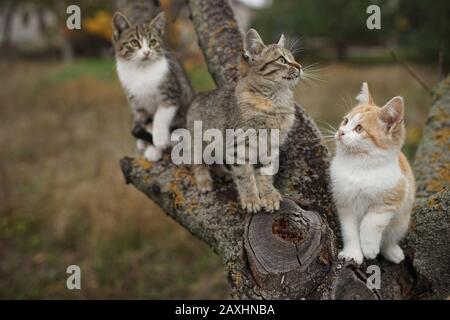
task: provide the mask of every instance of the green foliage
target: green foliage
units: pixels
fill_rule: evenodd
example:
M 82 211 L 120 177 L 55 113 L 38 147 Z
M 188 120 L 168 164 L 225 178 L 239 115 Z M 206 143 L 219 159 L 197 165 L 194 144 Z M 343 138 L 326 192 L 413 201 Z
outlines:
M 255 26 L 265 34 L 271 34 L 271 38 L 274 38 L 282 32 L 294 35 L 305 35 L 309 37 L 325 37 L 329 39 L 334 43 L 355 44 L 372 44 L 377 43 L 384 38 L 386 34 L 385 30 L 388 29 L 389 19 L 391 10 L 386 6 L 386 1 L 366 0 L 357 1 L 335 0 L 327 0 L 317 1 L 313 0 L 291 1 L 283 0 L 285 1 L 275 1 L 273 6 L 267 8 L 258 13 L 254 22 Z M 382 12 L 382 30 L 369 30 L 366 26 L 366 21 L 369 15 L 366 12 L 367 7 L 373 4 L 379 5 Z
M 100 80 L 111 80 L 115 79 L 114 60 L 112 59 L 91 58 L 89 59 L 81 59 L 77 61 L 52 75 L 49 80 L 52 82 L 62 82 L 80 78 L 81 77 L 89 77 L 94 78 Z
M 408 57 L 437 63 L 440 52 L 444 54 L 445 66 L 450 66 L 450 0 L 438 0 L 434 1 L 420 0 L 381 1 L 371 0 L 324 0 L 320 1 L 310 0 L 291 1 L 287 0 L 274 1 L 274 5 L 257 13 L 253 24 L 267 39 L 274 40 L 282 33 L 294 36 L 303 36 L 308 39 L 317 38 L 327 40 L 328 44 L 335 46 L 340 55 L 339 50 L 344 51 L 348 45 L 377 45 L 391 43 L 398 43 L 402 50 L 401 54 Z M 366 21 L 369 16 L 366 12 L 367 7 L 373 4 L 378 5 L 381 10 L 381 30 L 369 30 L 366 26 Z
M 399 43 L 408 47 L 411 55 L 416 58 L 427 61 L 438 61 L 439 51 L 443 51 L 446 65 L 450 65 L 450 1 L 446 0 L 437 0 L 432 2 L 424 0 L 401 0 L 396 15 L 396 25 L 400 32 Z

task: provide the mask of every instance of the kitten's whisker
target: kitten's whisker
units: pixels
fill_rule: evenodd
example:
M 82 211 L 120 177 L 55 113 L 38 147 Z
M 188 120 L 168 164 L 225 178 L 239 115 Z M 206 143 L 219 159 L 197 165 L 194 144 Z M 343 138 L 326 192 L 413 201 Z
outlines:
M 327 133 L 332 134 L 336 133 L 337 131 L 337 130 L 326 128 L 321 127 L 320 129 L 327 132 Z
M 312 80 L 326 83 L 327 81 L 320 77 L 315 74 L 303 71 L 303 79 L 308 80 Z
M 333 126 L 329 123 L 327 121 L 321 120 L 316 119 L 316 121 L 318 121 L 326 125 L 333 130 L 335 131 L 333 132 L 337 132 L 339 130 Z

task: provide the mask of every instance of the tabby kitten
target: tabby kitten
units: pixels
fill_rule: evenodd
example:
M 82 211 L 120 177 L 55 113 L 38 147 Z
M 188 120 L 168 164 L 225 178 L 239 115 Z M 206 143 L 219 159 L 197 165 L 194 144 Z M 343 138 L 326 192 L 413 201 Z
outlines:
M 132 134 L 137 140 L 137 147 L 147 160 L 156 161 L 161 158 L 163 150 L 170 145 L 170 128 L 181 126 L 183 117 L 179 111 L 185 110 L 192 99 L 193 92 L 185 73 L 179 62 L 165 49 L 163 39 L 165 24 L 165 16 L 163 12 L 158 15 L 149 23 L 132 24 L 122 13 L 116 12 L 113 18 L 113 40 L 116 56 L 118 76 L 125 91 L 133 113 L 133 125 Z
M 336 135 L 336 155 L 331 164 L 331 175 L 333 195 L 336 205 L 342 231 L 344 247 L 338 257 L 347 260 L 352 260 L 361 265 L 363 258 L 374 259 L 380 251 L 387 260 L 399 264 L 404 258 L 404 254 L 398 243 L 407 233 L 412 208 L 415 194 L 415 184 L 413 174 L 406 157 L 402 154 L 401 149 L 405 139 L 404 110 L 403 97 L 394 97 L 381 108 L 376 106 L 370 94 L 367 83 L 363 83 L 361 92 L 357 98 L 359 103 L 349 114 L 345 116 Z
M 302 75 L 302 68 L 294 59 L 290 51 L 285 48 L 285 39 L 282 35 L 277 44 L 265 45 L 258 34 L 254 29 L 250 29 L 246 34 L 243 45 L 247 71 L 236 84 L 230 84 L 212 91 L 199 94 L 192 103 L 187 116 L 187 126 L 193 132 L 194 121 L 202 121 L 202 130 L 219 129 L 225 138 L 225 129 L 241 129 L 245 131 L 249 129 L 278 129 L 280 146 L 284 141 L 295 120 L 295 104 L 293 94 L 293 88 Z M 250 212 L 256 212 L 263 207 L 270 212 L 279 209 L 281 195 L 273 185 L 273 174 L 266 174 L 274 169 L 269 166 L 251 165 L 246 158 L 246 164 L 231 164 L 231 174 L 236 185 L 242 208 Z M 194 172 L 198 187 L 202 193 L 212 190 L 213 181 L 207 165 L 193 165 Z M 245 140 L 247 150 L 254 149 L 255 146 L 248 146 L 248 140 Z M 270 145 L 271 150 L 277 150 L 279 145 Z M 235 151 L 238 146 L 235 141 Z

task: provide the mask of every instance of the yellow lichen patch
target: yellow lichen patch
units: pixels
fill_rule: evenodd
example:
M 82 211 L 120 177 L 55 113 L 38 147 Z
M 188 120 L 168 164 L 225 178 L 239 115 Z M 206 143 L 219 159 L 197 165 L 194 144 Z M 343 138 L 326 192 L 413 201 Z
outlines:
M 133 165 L 138 166 L 144 169 L 144 170 L 148 170 L 152 168 L 153 167 L 153 163 L 150 162 L 145 159 L 146 158 L 141 157 L 134 160 L 133 161 Z
M 410 224 L 409 229 L 411 232 L 414 232 L 416 228 L 416 221 L 414 220 L 412 220 Z
M 437 169 L 436 173 L 436 177 L 427 181 L 426 185 L 426 189 L 430 192 L 435 192 L 433 193 L 439 192 L 447 185 L 450 183 L 450 164 L 444 164 L 442 168 Z M 436 153 L 431 156 L 431 158 L 438 157 L 440 153 Z
M 289 192 L 295 192 L 296 190 L 296 189 L 293 183 L 289 183 L 288 188 Z
M 445 166 L 444 167 L 438 170 L 438 174 L 441 179 L 442 184 L 445 185 L 449 183 L 450 183 L 450 164 L 448 163 L 447 163 L 443 165 Z
M 235 272 L 231 272 L 231 276 L 232 280 L 235 284 L 240 284 L 242 280 L 242 278 L 241 274 Z
M 432 192 L 435 193 L 440 191 L 441 189 L 442 191 L 443 186 L 441 182 L 434 179 L 432 179 L 426 183 L 426 188 L 428 192 Z
M 179 187 L 176 181 L 172 181 L 168 186 L 168 190 L 173 194 L 174 206 L 176 208 L 180 208 L 184 205 L 186 201 L 184 196 Z
M 429 198 L 427 202 L 428 207 L 432 208 L 435 204 L 436 203 L 436 199 L 433 197 L 431 198 Z
M 186 211 L 191 214 L 193 213 L 193 211 L 199 208 L 199 204 L 197 200 L 195 199 L 193 199 L 187 206 Z
M 442 129 L 434 133 L 435 139 L 438 146 L 447 147 L 450 137 L 450 128 L 442 128 Z
M 187 181 L 192 185 L 194 184 L 194 179 L 190 171 L 185 167 L 181 166 L 174 169 L 173 175 L 176 181 L 186 180 Z
M 236 214 L 236 213 L 238 209 L 238 205 L 237 203 L 233 201 L 229 201 L 228 204 L 227 209 L 227 213 L 231 214 L 232 215 Z

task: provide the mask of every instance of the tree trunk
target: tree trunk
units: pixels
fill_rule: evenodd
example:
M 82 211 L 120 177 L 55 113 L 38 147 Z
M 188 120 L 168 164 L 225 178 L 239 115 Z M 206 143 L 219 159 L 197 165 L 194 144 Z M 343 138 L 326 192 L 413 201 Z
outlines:
M 336 253 L 338 229 L 329 188 L 328 163 L 329 153 L 321 142 L 321 136 L 311 118 L 298 105 L 295 124 L 281 153 L 279 171 L 274 182 L 284 197 L 280 210 L 274 214 L 263 212 L 249 215 L 239 208 L 237 193 L 233 184 L 216 179 L 213 193 L 200 194 L 196 188 L 194 178 L 187 167 L 174 165 L 167 153 L 159 163 L 150 163 L 142 159 L 123 158 L 120 163 L 126 182 L 132 184 L 160 206 L 165 212 L 193 234 L 203 240 L 223 259 L 233 298 L 258 299 L 399 299 L 425 297 L 443 298 L 449 294 L 448 225 L 448 188 L 440 189 L 439 193 L 428 197 L 437 190 L 433 189 L 423 197 L 429 200 L 418 200 L 414 215 L 415 223 L 406 245 L 414 246 L 417 259 L 417 269 L 414 262 L 414 249 L 406 248 L 407 258 L 399 266 L 382 261 L 370 261 L 358 268 L 355 264 L 338 261 Z M 191 0 L 189 4 L 199 43 L 211 74 L 218 86 L 237 80 L 242 39 L 231 11 L 226 1 L 212 0 Z M 450 106 L 450 91 L 447 85 L 435 101 L 432 109 L 440 115 L 430 117 L 423 141 L 418 153 L 418 168 L 422 154 L 426 154 L 430 144 L 436 144 L 435 152 L 441 152 L 439 163 L 444 165 L 449 158 L 449 149 L 438 149 L 438 143 L 448 143 L 448 131 L 444 132 Z M 373 264 L 379 265 L 382 271 L 381 290 L 369 289 L 366 283 L 366 267 Z M 436 178 L 433 170 L 418 170 L 418 186 L 424 185 Z M 437 127 L 442 128 L 444 136 L 435 135 L 433 129 Z M 441 183 L 448 186 L 449 176 L 448 172 Z
M 66 25 L 66 20 L 67 16 L 66 11 L 68 5 L 67 5 L 66 1 L 54 0 L 54 5 L 56 9 L 56 16 L 58 20 L 57 24 L 59 33 L 57 39 L 60 52 L 61 59 L 64 64 L 71 64 L 74 59 L 74 50 L 71 42 L 68 36 Z
M 9 51 L 11 48 L 11 39 L 12 25 L 12 21 L 16 8 L 16 4 L 12 1 L 10 0 L 5 2 L 2 6 L 3 18 L 3 24 L 2 28 L 3 32 L 3 43 L 1 44 L 2 48 L 2 51 L 7 50 Z
M 336 53 L 336 57 L 339 62 L 342 62 L 346 60 L 348 55 L 348 47 L 346 43 L 342 42 L 337 42 L 335 45 Z

